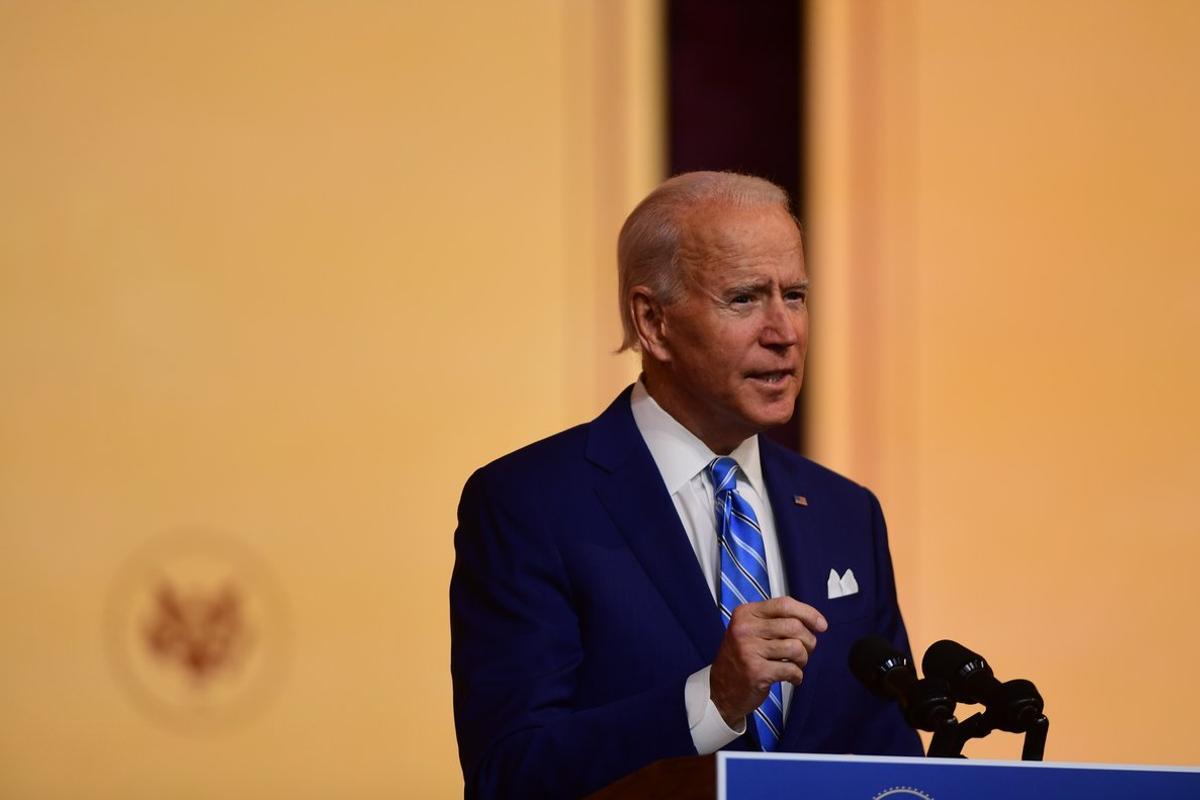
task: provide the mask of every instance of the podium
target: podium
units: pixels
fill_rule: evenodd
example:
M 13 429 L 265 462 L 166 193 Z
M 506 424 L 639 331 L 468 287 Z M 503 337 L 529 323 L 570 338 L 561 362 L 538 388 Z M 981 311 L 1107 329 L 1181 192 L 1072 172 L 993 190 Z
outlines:
M 974 800 L 1008 800 L 1015 797 L 1100 799 L 1152 798 L 1166 800 L 1200 798 L 1200 768 L 1190 767 L 860 756 L 725 752 L 712 755 L 659 761 L 590 796 L 595 800 L 637 800 L 668 797 L 684 800 L 781 800 L 818 798 L 836 800 L 948 800 L 963 798 Z

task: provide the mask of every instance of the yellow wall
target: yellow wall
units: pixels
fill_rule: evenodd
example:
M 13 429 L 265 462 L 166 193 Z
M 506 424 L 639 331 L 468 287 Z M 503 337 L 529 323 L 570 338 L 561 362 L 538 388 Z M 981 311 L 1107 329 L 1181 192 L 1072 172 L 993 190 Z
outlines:
M 917 652 L 939 637 L 957 638 L 988 656 L 1001 677 L 1030 677 L 1044 693 L 1051 722 L 1048 759 L 1200 763 L 1200 741 L 1193 729 L 1200 702 L 1187 677 L 1200 656 L 1193 618 L 1200 609 L 1200 531 L 1194 506 L 1200 491 L 1200 228 L 1194 221 L 1200 183 L 1200 13 L 1195 2 L 1090 0 L 1003 3 L 924 0 L 870 3 L 815 3 L 813 25 L 813 179 L 809 223 L 814 290 L 812 399 L 814 455 L 877 489 L 888 513 L 906 615 Z M 967 754 L 1017 758 L 1020 746 L 1011 736 L 968 745 Z
M 455 796 L 460 790 L 449 710 L 446 592 L 454 503 L 467 473 L 491 457 L 595 413 L 633 373 L 633 362 L 605 355 L 617 340 L 611 257 L 618 221 L 660 174 L 655 4 L 526 2 L 301 4 L 9 3 L 0 6 L 0 539 L 0 797 Z M 916 647 L 953 635 L 987 653 L 1003 676 L 1032 676 L 1050 699 L 1050 758 L 1197 762 L 1195 693 L 1166 688 L 1199 654 L 1188 623 L 1200 600 L 1190 567 L 1198 556 L 1189 501 L 1198 493 L 1197 230 L 1186 218 L 1195 203 L 1200 23 L 1189 2 L 969 3 L 962 2 L 816 3 L 811 241 L 815 290 L 811 392 L 815 455 L 878 489 L 889 513 L 904 602 Z M 243 713 L 215 726 L 192 725 L 205 705 L 150 714 L 128 684 L 177 677 L 143 655 L 132 678 L 113 667 L 137 645 L 112 633 L 138 570 L 180 566 L 177 531 L 233 553 L 258 648 L 213 701 Z M 1015 742 L 973 743 L 970 753 L 1014 756 Z
M 451 797 L 461 793 L 451 722 L 446 595 L 457 494 L 471 469 L 508 450 L 596 413 L 633 374 L 632 362 L 606 355 L 617 343 L 611 255 L 619 216 L 659 178 L 655 4 L 523 1 L 502 3 L 6 3 L 0 6 L 0 616 L 0 797 Z M 168 537 L 181 529 L 233 547 L 236 577 L 251 596 L 254 645 L 276 665 L 251 699 L 237 698 L 238 684 L 267 668 L 251 655 L 225 689 L 245 718 L 203 730 L 189 722 L 212 697 L 159 719 L 138 705 L 114 669 L 112 651 L 138 646 L 109 631 L 125 575 L 183 558 Z M 141 679 L 175 680 L 143 655 Z

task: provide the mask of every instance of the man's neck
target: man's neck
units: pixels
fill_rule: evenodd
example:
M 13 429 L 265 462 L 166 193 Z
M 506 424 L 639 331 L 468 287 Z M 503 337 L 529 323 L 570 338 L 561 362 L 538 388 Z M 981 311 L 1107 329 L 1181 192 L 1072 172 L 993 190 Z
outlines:
M 652 370 L 643 365 L 643 372 L 640 378 L 648 393 L 662 409 L 705 444 L 715 455 L 728 455 L 744 441 L 756 432 L 750 431 L 741 436 L 719 435 L 705 427 L 695 414 L 690 412 L 688 405 L 672 388 L 670 381 L 655 377 Z

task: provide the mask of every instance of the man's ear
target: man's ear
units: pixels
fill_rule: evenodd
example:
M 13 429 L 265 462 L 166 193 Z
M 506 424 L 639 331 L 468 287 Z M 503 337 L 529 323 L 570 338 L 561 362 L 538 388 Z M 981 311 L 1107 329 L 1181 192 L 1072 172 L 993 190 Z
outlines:
M 643 354 L 648 355 L 661 362 L 670 361 L 670 352 L 667 342 L 667 335 L 664 308 L 649 287 L 638 285 L 631 289 L 628 299 L 631 316 L 638 335 L 639 347 Z

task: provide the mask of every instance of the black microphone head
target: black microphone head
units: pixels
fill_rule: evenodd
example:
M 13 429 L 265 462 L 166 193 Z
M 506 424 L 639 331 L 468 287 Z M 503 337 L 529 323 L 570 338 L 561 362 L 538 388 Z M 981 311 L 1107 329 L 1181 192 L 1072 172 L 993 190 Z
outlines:
M 908 724 L 916 728 L 933 731 L 953 716 L 955 704 L 945 681 L 926 680 L 918 681 L 915 670 L 906 656 L 895 648 L 889 640 L 879 636 L 870 636 L 856 641 L 849 652 L 849 666 L 855 677 L 875 695 L 883 699 L 897 701 Z
M 927 650 L 922 660 L 922 669 L 925 674 L 935 676 L 947 678 L 969 662 L 976 661 L 986 664 L 983 657 L 955 641 L 944 639 L 932 644 Z
M 858 640 L 851 648 L 848 659 L 850 670 L 861 683 L 871 692 L 882 699 L 893 699 L 895 695 L 885 684 L 885 677 L 895 669 L 912 669 L 906 656 L 895 649 L 889 641 L 879 636 L 869 636 Z
M 965 703 L 981 703 L 986 693 L 994 689 L 997 683 L 991 668 L 983 657 L 958 643 L 951 640 L 939 640 L 928 648 L 922 660 L 922 670 L 925 676 L 948 681 L 955 700 Z
M 997 728 L 1009 732 L 1019 733 L 1028 730 L 1042 715 L 1044 708 L 1044 700 L 1032 682 L 1024 679 L 1016 679 L 1004 682 L 993 697 L 993 705 L 988 708 L 987 712 Z

